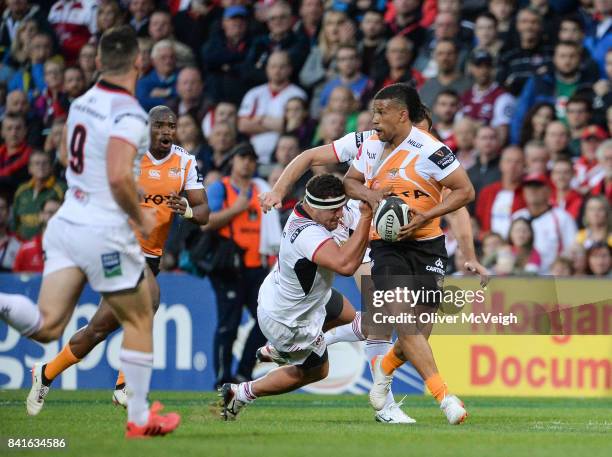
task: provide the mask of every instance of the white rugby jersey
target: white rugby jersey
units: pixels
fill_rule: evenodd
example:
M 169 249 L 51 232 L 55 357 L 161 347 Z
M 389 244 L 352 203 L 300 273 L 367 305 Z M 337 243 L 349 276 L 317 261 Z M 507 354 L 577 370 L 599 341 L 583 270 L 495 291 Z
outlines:
M 304 325 L 310 322 L 317 322 L 325 317 L 325 306 L 330 297 L 334 276 L 334 272 L 317 265 L 313 261 L 314 256 L 319 248 L 327 242 L 333 242 L 332 233 L 323 226 L 310 218 L 298 203 L 287 221 L 282 233 L 279 255 L 277 263 L 265 280 L 267 288 L 273 291 L 272 296 L 263 297 L 259 305 L 265 310 L 269 317 L 285 325 L 292 327 Z
M 128 215 L 115 203 L 109 184 L 107 173 L 107 146 L 110 138 L 117 138 L 134 146 L 137 151 L 134 167 L 135 174 L 140 166 L 140 161 L 149 146 L 148 116 L 136 99 L 125 89 L 101 80 L 84 94 L 71 104 L 66 125 L 67 133 L 68 164 L 66 175 L 68 186 L 64 203 L 58 212 L 58 216 L 75 223 L 91 225 L 108 226 L 120 225 L 127 222 Z

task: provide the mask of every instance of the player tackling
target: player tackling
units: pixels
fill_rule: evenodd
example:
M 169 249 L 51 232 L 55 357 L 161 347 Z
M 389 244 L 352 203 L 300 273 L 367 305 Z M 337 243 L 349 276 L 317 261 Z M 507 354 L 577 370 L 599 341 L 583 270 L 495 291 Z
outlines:
M 159 286 L 155 278 L 159 272 L 159 266 L 174 214 L 180 215 L 184 219 L 200 225 L 205 225 L 208 220 L 209 211 L 206 196 L 199 173 L 195 164 L 195 158 L 182 148 L 173 144 L 176 135 L 177 123 L 176 114 L 167 106 L 156 106 L 149 113 L 150 135 L 150 149 L 141 160 L 138 175 L 138 185 L 143 195 L 141 206 L 145 208 L 156 208 L 156 223 L 148 238 L 138 237 L 146 260 L 146 279 L 153 298 L 153 310 L 156 311 L 159 305 Z M 103 299 L 96 312 L 87 325 L 77 331 L 56 357 L 47 363 L 36 363 L 33 368 L 33 384 L 26 402 L 28 415 L 37 415 L 41 410 L 53 380 L 69 367 L 77 363 L 93 350 L 97 344 L 104 340 L 120 326 L 108 304 Z M 127 407 L 127 392 L 124 374 L 120 371 L 113 394 L 113 402 Z M 178 196 L 183 192 L 186 194 L 186 198 Z
M 132 228 L 148 238 L 156 224 L 154 211 L 144 211 L 140 206 L 133 168 L 148 148 L 149 140 L 147 116 L 133 95 L 138 75 L 138 44 L 135 32 L 128 25 L 106 31 L 100 39 L 97 63 L 102 73 L 101 79 L 83 95 L 72 102 L 62 138 L 62 147 L 68 149 L 69 165 L 66 176 L 69 187 L 64 204 L 49 222 L 42 241 L 46 258 L 37 307 L 29 298 L 21 295 L 0 294 L 0 311 L 3 319 L 24 336 L 43 343 L 58 340 L 68 322 L 86 282 L 96 291 L 100 292 L 122 326 L 124 334 L 120 355 L 121 367 L 130 388 L 126 437 L 134 438 L 164 435 L 179 427 L 180 417 L 177 413 L 161 414 L 162 404 L 155 402 L 149 409 L 148 398 L 153 360 L 152 330 L 153 314 L 152 298 L 144 277 L 145 258 Z
M 368 242 L 368 236 L 372 220 L 372 210 L 366 202 L 360 205 L 361 216 L 352 236 L 341 247 L 335 242 L 332 233 L 338 226 L 346 200 L 342 181 L 332 175 L 326 174 L 313 177 L 307 182 L 305 199 L 296 205 L 283 230 L 278 261 L 260 288 L 258 302 L 258 324 L 269 342 L 257 352 L 259 360 L 272 361 L 281 365 L 258 380 L 236 384 L 224 384 L 221 389 L 223 416 L 226 421 L 235 419 L 242 407 L 259 397 L 286 393 L 325 378 L 328 373 L 328 354 L 323 333 L 331 328 L 351 322 L 355 316 L 354 309 L 347 299 L 332 288 L 334 273 L 352 275 L 361 264 Z

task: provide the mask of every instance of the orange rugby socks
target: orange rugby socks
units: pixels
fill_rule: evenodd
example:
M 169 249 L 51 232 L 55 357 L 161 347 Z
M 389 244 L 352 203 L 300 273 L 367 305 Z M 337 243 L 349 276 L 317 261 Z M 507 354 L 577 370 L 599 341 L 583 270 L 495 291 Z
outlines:
M 120 370 L 119 370 L 117 379 L 115 384 L 116 388 L 120 386 L 123 387 L 124 383 L 125 385 L 125 380 L 124 373 Z
M 441 402 L 448 393 L 448 389 L 447 385 L 442 378 L 439 373 L 436 373 L 424 381 L 428 389 L 438 402 Z
M 46 364 L 44 370 L 44 377 L 49 380 L 52 380 L 65 370 L 80 361 L 72 352 L 68 343 L 63 348 L 61 352 L 51 361 Z
M 404 361 L 397 357 L 394 351 L 393 346 L 383 358 L 381 365 L 383 371 L 386 375 L 390 375 L 399 367 L 404 364 Z

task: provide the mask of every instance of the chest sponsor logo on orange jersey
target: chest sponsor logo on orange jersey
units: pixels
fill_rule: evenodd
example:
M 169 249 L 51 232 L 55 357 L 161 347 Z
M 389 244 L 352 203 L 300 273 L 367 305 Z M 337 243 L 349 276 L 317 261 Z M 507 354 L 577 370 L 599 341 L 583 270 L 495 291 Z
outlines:
M 151 169 L 148 173 L 149 178 L 153 179 L 157 179 L 157 180 L 161 179 L 161 175 L 160 170 L 155 169 Z
M 146 203 L 152 203 L 156 205 L 160 205 L 169 199 L 170 196 L 168 195 L 152 194 L 148 194 L 143 197 L 143 202 Z
M 444 169 L 454 162 L 455 158 L 454 153 L 448 148 L 442 145 L 442 147 L 430 155 L 428 159 L 438 166 L 440 169 Z
M 168 178 L 176 179 L 180 179 L 180 176 L 181 172 L 180 168 L 174 167 L 173 167 L 168 170 Z

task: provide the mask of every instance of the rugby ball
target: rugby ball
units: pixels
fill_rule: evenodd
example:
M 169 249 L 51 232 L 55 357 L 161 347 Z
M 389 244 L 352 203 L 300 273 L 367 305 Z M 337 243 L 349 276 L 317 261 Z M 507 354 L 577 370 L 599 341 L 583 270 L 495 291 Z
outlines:
M 376 231 L 382 240 L 390 242 L 396 241 L 400 228 L 405 225 L 410 221 L 410 217 L 409 206 L 401 199 L 397 197 L 388 197 L 380 202 L 374 217 L 374 225 Z

